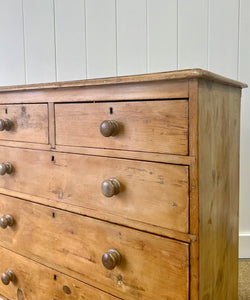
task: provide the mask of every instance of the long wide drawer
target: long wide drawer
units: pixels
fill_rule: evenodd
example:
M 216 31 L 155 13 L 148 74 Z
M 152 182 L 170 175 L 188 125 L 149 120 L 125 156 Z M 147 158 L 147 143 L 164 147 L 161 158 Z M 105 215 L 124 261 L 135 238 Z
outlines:
M 0 195 L 0 210 L 3 215 L 11 215 L 14 219 L 14 225 L 1 230 L 0 243 L 5 247 L 24 255 L 97 287 L 119 297 L 146 299 L 188 299 L 189 283 L 189 244 L 169 239 L 91 218 L 66 212 L 6 196 Z M 111 249 L 117 250 L 121 257 L 120 264 L 109 257 Z M 106 269 L 102 263 L 102 259 L 108 266 L 111 260 L 114 264 L 112 270 Z
M 5 285 L 0 281 L 0 293 L 10 300 L 16 299 L 21 300 L 27 299 L 32 300 L 65 299 L 70 300 L 76 299 L 101 300 L 114 300 L 118 298 L 106 293 L 72 278 L 26 258 L 4 248 L 0 247 L 1 264 L 0 265 L 0 274 L 7 273 L 10 269 L 14 274 L 14 280 L 10 281 L 8 285 Z
M 3 129 L 3 131 L 0 131 L 0 140 L 8 140 L 22 142 L 30 142 L 35 143 L 48 144 L 48 111 L 47 104 L 23 104 L 21 105 L 17 104 L 12 105 L 0 105 L 0 119 L 4 120 L 8 119 L 11 123 L 9 130 L 6 130 L 6 125 Z
M 59 145 L 80 146 L 140 151 L 177 154 L 184 155 L 188 155 L 188 100 L 169 100 L 165 101 L 118 102 L 107 103 L 75 104 L 55 104 L 56 136 L 56 143 Z M 104 134 L 109 136 L 103 136 L 100 131 L 101 123 Z M 112 124 L 106 121 L 111 120 L 116 122 L 116 126 Z M 117 125 L 119 129 L 118 133 L 116 127 Z
M 188 174 L 188 167 L 182 166 L 138 161 L 71 154 L 58 153 L 0 147 L 1 158 L 13 164 L 14 170 L 13 174 L 5 174 L 0 181 L 0 187 L 24 193 L 78 206 L 109 214 L 112 220 L 112 215 L 126 218 L 183 232 L 188 232 L 189 217 Z M 102 193 L 101 186 L 110 184 L 110 179 L 117 179 L 120 184 L 120 192 L 111 197 L 107 197 Z

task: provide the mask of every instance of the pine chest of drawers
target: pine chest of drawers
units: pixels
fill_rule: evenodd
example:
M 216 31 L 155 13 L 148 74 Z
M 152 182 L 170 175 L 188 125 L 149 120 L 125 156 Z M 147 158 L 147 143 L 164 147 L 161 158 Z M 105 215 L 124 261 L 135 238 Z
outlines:
M 0 236 L 1 276 L 0 293 L 3 299 L 31 299 L 35 300 L 64 299 L 166 299 L 170 300 L 205 299 L 237 299 L 239 144 L 240 107 L 241 88 L 245 85 L 199 69 L 116 78 L 1 88 L 0 93 L 0 152 L 1 156 L 0 173 Z

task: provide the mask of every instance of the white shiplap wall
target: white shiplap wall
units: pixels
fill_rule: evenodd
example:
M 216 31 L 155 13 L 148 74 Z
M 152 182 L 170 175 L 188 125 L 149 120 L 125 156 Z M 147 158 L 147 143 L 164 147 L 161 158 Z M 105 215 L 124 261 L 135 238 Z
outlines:
M 250 162 L 249 158 L 250 152 L 250 0 L 240 0 L 239 21 L 239 48 L 238 52 L 239 56 L 238 65 L 238 79 L 245 82 L 249 85 L 249 88 L 243 90 L 243 94 L 241 116 L 241 153 L 240 151 L 241 159 L 240 182 L 240 257 L 250 257 L 250 183 Z
M 198 67 L 212 71 L 250 84 L 250 0 L 0 0 L 0 86 L 11 85 L 82 79 L 144 73 Z M 250 186 L 249 182 L 250 174 L 250 163 L 248 158 L 250 153 L 250 94 L 249 90 L 244 90 L 242 105 L 241 138 L 241 177 L 240 200 L 240 250 L 241 256 L 250 257 Z

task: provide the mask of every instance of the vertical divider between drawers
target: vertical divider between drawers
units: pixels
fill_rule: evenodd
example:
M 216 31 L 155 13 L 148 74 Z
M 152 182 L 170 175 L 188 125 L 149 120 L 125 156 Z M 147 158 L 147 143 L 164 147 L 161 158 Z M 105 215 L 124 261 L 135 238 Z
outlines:
M 55 107 L 53 102 L 49 103 L 48 104 L 48 113 L 49 131 L 49 144 L 50 144 L 52 149 L 56 148 L 55 147 L 56 138 L 55 137 Z

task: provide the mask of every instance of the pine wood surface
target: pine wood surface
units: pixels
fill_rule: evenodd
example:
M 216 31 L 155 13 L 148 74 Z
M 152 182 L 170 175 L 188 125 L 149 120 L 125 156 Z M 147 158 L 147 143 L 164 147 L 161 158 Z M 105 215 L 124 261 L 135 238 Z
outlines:
M 173 155 L 169 154 L 153 153 L 138 151 L 128 151 L 118 150 L 120 151 L 115 150 L 95 148 L 81 147 L 67 146 L 63 146 L 57 145 L 53 151 L 60 152 L 71 153 L 91 155 L 97 156 L 110 157 L 119 158 L 132 159 L 142 161 L 148 161 L 165 163 L 183 165 L 191 165 L 195 160 L 196 162 L 196 157 L 191 156 Z M 1 140 L 0 143 L 1 146 Z
M 208 71 L 196 68 L 197 69 L 190 69 L 157 73 L 147 74 L 115 77 L 111 78 L 95 79 L 74 81 L 62 82 L 39 84 L 37 84 L 1 87 L 0 91 L 27 90 L 45 89 L 58 88 L 63 88 L 85 86 L 107 85 L 114 84 L 134 83 L 138 83 L 142 82 L 145 83 L 153 81 L 153 82 L 162 80 L 166 81 L 170 81 L 184 79 L 206 79 L 210 81 L 214 81 L 219 82 L 222 84 L 243 88 L 248 86 L 246 84 Z
M 81 215 L 88 216 L 98 219 L 106 221 L 110 221 L 110 214 L 89 209 L 60 202 L 60 200 L 56 201 L 31 195 L 18 192 L 6 189 L 0 187 L 0 194 L 4 195 L 8 195 L 20 199 L 25 199 L 25 200 L 57 208 L 70 212 L 76 213 Z M 192 241 L 197 241 L 197 236 L 187 233 L 180 232 L 175 230 L 168 229 L 164 227 L 158 226 L 152 226 L 152 225 L 127 218 L 125 215 L 119 216 L 112 215 L 112 223 L 121 225 L 125 226 L 129 228 L 136 228 L 142 231 L 149 233 L 157 234 L 163 236 L 188 243 Z
M 64 274 L 47 267 L 17 254 L 2 247 L 0 249 L 1 262 L 0 271 L 2 273 L 10 269 L 14 272 L 16 278 L 14 282 L 12 282 L 7 286 L 0 284 L 0 293 L 5 295 L 5 297 L 0 296 L 0 299 L 7 300 L 28 300 L 67 299 L 71 300 L 75 299 L 106 300 L 114 300 L 118 298 L 92 287 Z
M 146 223 L 188 233 L 188 213 L 189 209 L 188 184 L 188 167 L 182 166 L 154 163 L 81 155 L 77 155 L 62 153 L 52 153 L 45 151 L 38 151 L 18 149 L 13 148 L 10 152 L 8 147 L 2 147 L 1 152 L 6 161 L 11 162 L 14 168 L 14 173 L 2 176 L 0 186 L 2 188 L 45 198 L 76 206 L 85 207 L 97 211 L 109 213 L 112 222 L 112 215 L 122 216 Z M 122 184 L 120 193 L 110 198 L 105 197 L 101 191 L 101 183 L 110 178 L 116 178 Z M 154 199 L 152 202 L 152 190 Z
M 139 83 L 134 82 L 120 85 L 113 84 L 107 85 L 103 84 L 98 86 L 82 86 L 70 87 L 63 89 L 58 88 L 50 89 L 20 90 L 4 91 L 0 92 L 0 102 L 4 104 L 13 103 L 37 103 L 45 101 L 49 103 L 68 102 L 85 102 L 116 101 L 134 100 L 171 99 L 179 99 L 188 98 L 188 80 L 180 80 L 178 81 L 173 81 L 137 82 Z
M 23 104 L 21 105 L 18 104 L 14 105 L 0 105 L 0 119 L 9 119 L 12 124 L 11 130 L 7 131 L 5 130 L 0 132 L 0 140 L 7 140 L 33 143 L 48 144 L 48 110 L 46 104 L 35 104 L 37 105 L 29 104 Z
M 198 155 L 198 122 L 199 88 L 199 82 L 196 78 L 189 81 L 189 110 L 190 114 L 189 119 L 189 147 L 190 155 L 196 157 L 196 160 L 192 162 L 189 168 L 190 172 L 190 188 L 189 192 L 190 200 L 190 232 L 197 237 L 191 242 L 190 247 L 190 299 L 195 300 L 199 300 L 199 238 L 199 177 L 198 166 L 199 162 Z
M 56 144 L 61 145 L 116 149 L 140 151 L 186 155 L 188 154 L 188 100 L 173 101 L 151 101 L 112 103 L 70 104 L 55 104 Z M 101 123 L 105 120 L 114 120 L 118 122 L 120 130 L 116 136 L 108 137 L 103 137 L 99 130 Z
M 22 142 L 10 141 L 4 140 L 0 140 L 0 146 L 28 149 L 45 150 L 51 150 L 52 155 L 57 152 L 69 153 L 74 154 L 82 154 L 94 156 L 107 157 L 121 158 L 142 161 L 160 162 L 165 163 L 183 165 L 189 165 L 196 161 L 196 157 L 190 156 L 173 155 L 169 154 L 152 153 L 146 152 L 136 151 L 114 150 L 98 148 L 81 147 L 67 146 L 63 146 L 57 145 L 53 147 L 52 145 L 39 144 Z
M 31 203 L 21 200 L 0 195 L 0 209 L 3 214 L 12 214 L 16 224 L 1 231 L 0 244 L 5 247 L 83 281 L 98 287 L 119 297 L 126 294 L 126 299 L 133 298 L 154 299 L 156 290 L 158 299 L 188 299 L 189 281 L 189 245 L 187 244 L 134 230 L 106 222 Z M 121 265 L 110 271 L 105 269 L 101 262 L 102 254 L 112 248 L 118 250 L 122 257 Z M 166 277 L 168 281 L 166 290 Z
M 199 194 L 199 216 L 200 220 L 199 229 L 199 244 L 200 242 L 199 254 L 200 290 L 199 299 L 238 299 L 238 227 L 239 205 L 239 149 L 240 127 L 240 102 L 241 90 L 212 83 L 201 81 L 199 85 Z
M 54 104 L 52 103 L 48 103 L 48 107 L 49 123 L 49 144 L 50 144 L 52 149 L 55 148 L 55 119 Z
M 121 298 L 130 299 L 187 299 L 194 300 L 237 299 L 238 214 L 239 140 L 240 103 L 241 89 L 246 85 L 200 69 L 105 79 L 1 88 L 0 101 L 4 110 L 8 103 L 19 109 L 23 104 L 34 103 L 43 106 L 49 104 L 41 126 L 47 126 L 46 143 L 29 139 L 42 137 L 32 126 L 26 140 L 16 138 L 7 140 L 3 133 L 4 139 L 0 139 L 0 151 L 3 162 L 11 161 L 15 169 L 14 174 L 1 176 L 0 187 L 0 212 L 4 214 L 13 211 L 18 222 L 13 227 L 1 230 L 0 237 L 1 245 L 50 267 Z M 103 252 L 116 247 L 124 259 L 122 265 L 111 271 L 105 270 L 100 261 Z M 120 135 L 109 138 L 102 137 L 98 127 L 104 119 L 114 119 L 122 124 Z M 100 188 L 102 181 L 116 177 L 121 183 L 121 193 L 108 199 L 103 196 Z

